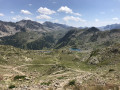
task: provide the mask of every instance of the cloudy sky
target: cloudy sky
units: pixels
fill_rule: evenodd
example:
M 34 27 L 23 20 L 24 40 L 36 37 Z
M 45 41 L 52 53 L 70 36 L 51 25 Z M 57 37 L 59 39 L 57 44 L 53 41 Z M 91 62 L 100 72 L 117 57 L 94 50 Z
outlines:
M 0 20 L 7 21 L 13 21 L 15 22 L 24 19 L 28 19 L 40 22 L 41 23 L 48 21 L 65 24 L 78 27 L 89 26 L 103 26 L 109 24 L 120 23 L 120 0 L 0 0 Z

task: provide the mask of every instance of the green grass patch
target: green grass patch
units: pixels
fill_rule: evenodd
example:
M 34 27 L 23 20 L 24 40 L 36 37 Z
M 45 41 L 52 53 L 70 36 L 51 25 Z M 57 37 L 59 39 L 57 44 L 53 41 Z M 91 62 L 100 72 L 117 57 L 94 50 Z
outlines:
M 49 81 L 47 82 L 42 82 L 41 85 L 45 85 L 48 86 L 52 83 Z
M 21 80 L 25 80 L 26 78 L 26 76 L 20 76 L 18 75 L 14 77 L 14 79 L 15 81 L 21 79 Z
M 60 80 L 65 78 L 65 76 L 61 76 L 61 77 L 56 78 Z

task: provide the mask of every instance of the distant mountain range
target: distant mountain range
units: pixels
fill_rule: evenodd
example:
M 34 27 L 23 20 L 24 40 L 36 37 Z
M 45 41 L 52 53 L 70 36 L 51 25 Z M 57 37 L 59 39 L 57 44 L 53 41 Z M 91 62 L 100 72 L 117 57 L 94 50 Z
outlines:
M 62 24 L 49 22 L 47 21 L 42 24 L 39 23 L 35 21 L 27 20 L 22 20 L 15 23 L 13 22 L 8 22 L 0 21 L 0 37 L 6 36 L 13 35 L 18 32 L 25 31 L 37 31 L 44 32 L 57 31 L 64 30 L 62 31 L 67 31 L 76 27 L 69 26 Z M 100 27 L 96 27 L 99 29 L 103 31 L 105 30 L 120 29 L 120 24 L 113 24 L 111 25 L 104 26 Z M 80 27 L 77 29 L 86 29 L 91 27 Z
M 102 31 L 115 29 L 120 29 L 120 24 L 112 24 L 110 25 L 103 26 L 99 27 L 95 27 Z M 92 28 L 90 27 L 79 27 L 79 29 Z
M 54 31 L 58 30 L 56 31 L 63 30 L 67 30 L 65 31 L 72 29 L 70 28 L 75 28 L 73 27 L 62 24 L 54 23 L 50 22 L 46 22 L 42 24 L 39 23 L 35 21 L 27 20 L 22 20 L 21 21 L 14 23 L 12 22 L 8 22 L 0 21 L 0 37 L 6 36 L 13 35 L 18 32 L 25 31 L 34 31 L 47 32 Z
M 73 27 L 62 24 L 54 23 L 50 22 L 46 22 L 42 24 L 39 23 L 34 21 L 28 20 L 22 20 L 20 21 L 15 23 L 11 22 L 6 22 L 0 21 L 0 44 L 5 45 L 11 45 L 19 48 L 28 49 L 40 50 L 41 49 L 49 49 L 54 48 L 58 49 L 63 48 L 73 48 L 88 49 L 99 48 L 109 46 L 116 43 L 120 43 L 120 33 L 119 24 L 115 24 L 97 28 L 95 27 L 87 28 L 89 27 L 81 28 L 83 27 L 77 28 Z
M 116 29 L 120 29 L 120 24 L 113 24 L 109 25 L 100 27 L 97 27 L 101 30 L 109 30 Z

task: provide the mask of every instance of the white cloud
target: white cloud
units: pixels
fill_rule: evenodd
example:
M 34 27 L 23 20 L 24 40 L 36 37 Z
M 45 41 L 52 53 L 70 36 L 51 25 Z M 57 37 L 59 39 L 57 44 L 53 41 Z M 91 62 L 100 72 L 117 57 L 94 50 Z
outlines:
M 69 13 L 73 13 L 72 9 L 71 9 L 66 6 L 61 6 L 58 10 L 58 12 L 62 12 Z
M 9 12 L 12 14 L 14 14 L 14 11 Z
M 18 19 L 15 17 L 11 18 L 16 21 Z
M 45 7 L 40 7 L 38 10 L 39 13 L 42 14 L 50 15 L 56 13 L 54 10 L 51 10 Z
M 4 14 L 2 13 L 0 13 L 0 16 L 4 16 Z
M 113 21 L 118 21 L 120 19 L 116 17 L 111 19 L 115 20 Z
M 50 16 L 46 15 L 40 15 L 35 18 L 39 19 L 52 19 Z
M 31 18 L 27 17 L 23 18 L 26 20 L 33 20 Z
M 21 10 L 21 13 L 29 15 L 33 14 L 29 11 L 27 10 L 26 10 Z
M 14 17 L 12 17 L 12 20 L 17 21 L 21 20 L 22 18 L 22 17 L 18 15 Z
M 78 22 L 78 21 L 83 22 L 87 21 L 85 20 L 84 20 L 78 17 L 71 16 L 67 16 L 62 19 L 67 22 L 70 20 Z
M 99 22 L 99 19 L 95 19 L 95 22 Z
M 32 4 L 27 4 L 30 6 L 32 6 Z
M 78 13 L 74 13 L 72 9 L 71 9 L 66 6 L 62 6 L 56 11 L 61 12 L 63 12 L 75 15 L 80 16 L 82 15 Z
M 25 20 L 33 20 L 31 18 L 27 17 L 23 17 L 19 15 L 12 17 L 12 20 L 17 21 L 24 19 Z
M 73 13 L 73 14 L 79 16 L 83 16 L 81 14 L 77 13 Z

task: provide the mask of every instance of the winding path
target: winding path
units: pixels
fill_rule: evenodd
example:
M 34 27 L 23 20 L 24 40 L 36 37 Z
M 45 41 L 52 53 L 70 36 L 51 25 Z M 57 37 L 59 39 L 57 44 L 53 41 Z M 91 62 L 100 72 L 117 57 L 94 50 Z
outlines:
M 15 67 L 10 66 L 0 65 L 0 67 L 13 70 L 15 72 L 16 72 L 21 75 L 25 75 L 25 73 L 21 72 L 23 71 L 18 70 L 18 68 L 26 66 L 39 65 L 48 66 L 57 65 L 55 64 L 24 64 L 26 65 L 22 65 Z

